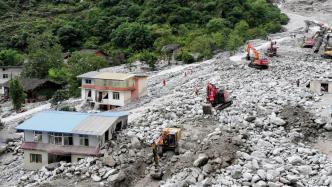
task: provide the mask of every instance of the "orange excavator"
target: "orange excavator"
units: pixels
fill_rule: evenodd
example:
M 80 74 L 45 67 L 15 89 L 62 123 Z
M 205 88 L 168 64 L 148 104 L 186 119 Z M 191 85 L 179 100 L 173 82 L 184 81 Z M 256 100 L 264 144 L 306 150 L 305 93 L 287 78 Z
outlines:
M 260 53 L 252 46 L 251 42 L 248 42 L 247 45 L 246 49 L 247 53 L 246 59 L 249 60 L 250 60 L 250 62 L 248 66 L 252 68 L 261 69 L 267 69 L 268 67 L 268 59 L 264 57 L 265 58 L 260 58 Z M 250 55 L 251 50 L 254 54 L 254 55 L 253 59 Z

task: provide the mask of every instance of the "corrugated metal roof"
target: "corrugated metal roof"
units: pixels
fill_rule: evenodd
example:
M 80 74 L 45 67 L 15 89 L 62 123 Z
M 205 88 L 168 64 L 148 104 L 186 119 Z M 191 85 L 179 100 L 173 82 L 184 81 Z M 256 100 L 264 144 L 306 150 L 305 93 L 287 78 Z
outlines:
M 95 135 L 100 134 L 100 130 L 105 128 L 105 124 L 111 123 L 110 125 L 117 119 L 122 116 L 126 116 L 130 113 L 126 112 L 112 112 L 90 113 L 70 112 L 52 111 L 47 111 L 38 113 L 15 128 L 18 130 L 22 130 L 41 131 L 48 132 L 71 133 L 76 133 L 74 130 L 76 127 L 82 131 L 85 131 L 85 133 L 77 133 L 78 134 Z M 104 120 L 103 123 L 98 123 L 101 121 L 95 120 L 91 120 L 94 119 Z M 85 121 L 88 120 L 89 124 Z
M 99 79 L 116 80 L 125 80 L 127 79 L 135 76 L 134 74 L 116 73 L 109 72 L 105 72 L 91 71 L 92 72 L 88 72 L 78 76 L 76 77 L 80 78 L 84 78 Z
M 94 78 L 96 74 L 100 73 L 96 71 L 92 71 L 90 72 L 89 72 L 82 74 L 76 77 L 81 78 Z
M 125 80 L 129 78 L 133 77 L 135 76 L 130 74 L 118 73 L 105 72 L 101 72 L 94 76 L 96 77 L 93 78 L 100 79 L 115 80 Z
M 110 128 L 113 123 L 117 120 L 117 117 L 112 117 L 98 116 L 94 115 L 96 116 L 90 116 L 85 119 L 78 125 L 72 130 L 72 133 L 79 134 L 84 134 L 99 135 L 97 136 L 104 134 L 105 131 Z

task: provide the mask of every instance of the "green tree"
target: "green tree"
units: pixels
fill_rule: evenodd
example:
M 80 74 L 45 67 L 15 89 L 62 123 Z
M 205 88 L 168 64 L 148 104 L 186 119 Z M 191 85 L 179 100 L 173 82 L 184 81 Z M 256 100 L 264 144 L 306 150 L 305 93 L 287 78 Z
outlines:
M 9 95 L 10 97 L 15 110 L 18 111 L 21 109 L 26 97 L 26 95 L 24 91 L 23 87 L 18 79 L 19 78 L 15 78 L 10 80 L 9 93 Z
M 68 90 L 70 94 L 70 95 L 74 97 L 79 96 L 80 92 L 79 88 L 80 84 L 79 80 L 77 78 L 78 75 L 91 71 L 95 71 L 99 69 L 107 67 L 108 63 L 107 62 L 104 58 L 97 56 L 93 54 L 82 54 L 78 52 L 76 52 L 72 54 L 72 55 L 69 59 L 67 65 L 63 65 L 62 67 L 58 68 L 51 68 L 48 72 L 49 77 L 54 80 L 61 82 L 68 85 Z
M 219 32 L 223 30 L 226 26 L 227 25 L 226 21 L 222 18 L 213 18 L 210 20 L 209 21 L 206 26 L 209 32 Z
M 131 48 L 135 51 L 142 51 L 142 50 L 151 48 L 153 46 L 154 38 L 151 31 L 145 26 L 141 24 L 137 23 L 123 23 L 113 32 L 111 37 L 113 42 L 115 46 L 122 48 Z
M 82 42 L 82 35 L 80 30 L 69 25 L 66 25 L 58 29 L 57 34 L 59 38 L 60 43 L 64 49 L 64 50 L 68 50 L 77 48 L 81 46 Z
M 156 61 L 158 60 L 158 56 L 155 53 L 145 50 L 135 55 L 131 60 L 131 61 L 138 60 L 146 64 L 153 70 L 155 70 L 156 66 Z
M 22 55 L 15 50 L 11 49 L 6 49 L 8 50 L 1 50 L 0 53 L 0 65 L 5 66 L 18 66 L 23 64 L 24 59 L 23 55 Z
M 60 68 L 63 63 L 63 58 L 62 49 L 60 45 L 55 41 L 54 42 L 53 37 L 52 37 L 48 35 L 42 35 L 42 37 L 38 37 L 29 38 L 29 47 L 28 62 L 23 64 L 23 75 L 30 78 L 43 78 L 47 77 L 49 69 L 54 68 Z

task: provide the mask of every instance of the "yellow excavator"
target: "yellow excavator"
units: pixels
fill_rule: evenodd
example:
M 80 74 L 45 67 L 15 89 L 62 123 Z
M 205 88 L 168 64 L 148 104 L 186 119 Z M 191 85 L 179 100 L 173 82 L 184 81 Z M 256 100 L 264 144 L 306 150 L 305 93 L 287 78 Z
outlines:
M 327 58 L 332 58 L 332 45 L 330 39 L 331 35 L 327 35 L 324 47 L 324 51 L 322 53 L 322 57 Z
M 176 153 L 174 154 L 179 154 L 179 141 L 181 138 L 181 129 L 179 128 L 164 128 L 159 138 L 154 142 L 152 147 L 153 149 L 154 154 L 157 153 L 158 155 L 162 155 L 165 151 L 170 150 L 172 150 Z

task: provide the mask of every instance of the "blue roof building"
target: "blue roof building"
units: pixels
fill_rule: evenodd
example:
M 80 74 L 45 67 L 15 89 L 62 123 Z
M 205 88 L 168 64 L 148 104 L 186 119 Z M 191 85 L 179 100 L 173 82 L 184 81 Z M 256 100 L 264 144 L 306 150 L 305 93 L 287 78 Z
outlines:
M 38 113 L 18 126 L 16 128 L 18 132 L 24 132 L 24 142 L 21 147 L 24 151 L 24 161 L 26 169 L 37 169 L 49 163 L 61 161 L 76 161 L 87 156 L 101 156 L 100 149 L 106 142 L 115 137 L 116 132 L 126 127 L 129 113 L 127 112 L 112 112 L 90 113 L 51 111 L 47 111 Z

